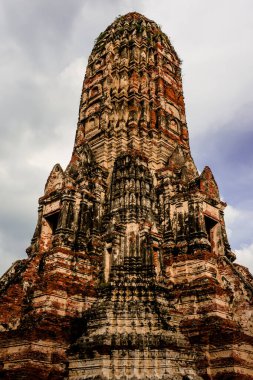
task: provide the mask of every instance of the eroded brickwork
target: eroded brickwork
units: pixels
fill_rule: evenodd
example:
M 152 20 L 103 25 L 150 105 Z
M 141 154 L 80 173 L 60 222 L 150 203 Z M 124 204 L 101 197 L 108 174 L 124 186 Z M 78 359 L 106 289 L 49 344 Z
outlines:
M 38 221 L 30 246 L 27 250 L 28 258 L 15 263 L 0 280 L 0 377 L 4 379 L 62 379 L 69 380 L 92 379 L 161 379 L 165 380 L 208 379 L 253 379 L 253 328 L 252 305 L 253 279 L 247 269 L 234 263 L 235 257 L 228 244 L 223 213 L 226 204 L 221 201 L 217 184 L 208 166 L 199 174 L 190 153 L 182 88 L 180 61 L 169 40 L 154 22 L 137 13 L 131 13 L 118 19 L 99 36 L 89 59 L 82 92 L 75 144 L 71 160 L 65 172 L 58 163 L 53 168 L 46 183 L 44 195 L 39 199 Z

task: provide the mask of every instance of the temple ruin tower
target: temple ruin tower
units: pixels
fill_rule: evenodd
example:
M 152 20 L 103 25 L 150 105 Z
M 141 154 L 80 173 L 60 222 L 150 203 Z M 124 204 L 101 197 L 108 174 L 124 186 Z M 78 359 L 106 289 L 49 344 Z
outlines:
M 217 185 L 209 167 L 198 173 L 190 152 L 182 86 L 180 60 L 168 38 L 154 22 L 135 12 L 118 18 L 98 37 L 89 59 L 81 96 L 78 124 L 72 157 L 65 171 L 57 163 L 53 168 L 46 183 L 44 193 L 39 200 L 38 221 L 30 246 L 27 250 L 28 258 L 15 262 L 0 280 L 0 378 L 12 380 L 85 380 L 182 380 L 253 379 L 253 327 L 252 306 L 253 278 L 246 268 L 234 262 L 235 256 L 228 243 L 223 212 L 226 205 L 220 198 Z

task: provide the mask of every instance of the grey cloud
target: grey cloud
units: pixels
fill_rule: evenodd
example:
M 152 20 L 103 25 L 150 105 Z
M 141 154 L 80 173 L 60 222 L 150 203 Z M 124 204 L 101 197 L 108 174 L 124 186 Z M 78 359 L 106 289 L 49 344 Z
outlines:
M 192 152 L 197 164 L 200 169 L 205 165 L 209 165 L 213 170 L 217 181 L 220 185 L 221 189 L 221 194 L 226 194 L 229 202 L 240 202 L 246 199 L 250 199 L 252 195 L 253 169 L 253 153 L 252 149 L 253 135 L 252 125 L 253 123 L 253 114 L 249 114 L 243 118 L 241 114 L 246 114 L 245 108 L 253 109 L 249 106 L 247 107 L 243 106 L 243 111 L 231 112 L 231 119 L 226 123 L 220 125 L 220 128 L 212 128 L 206 133 L 201 133 L 191 140 Z
M 9 38 L 22 47 L 31 60 L 37 65 L 41 66 L 43 64 L 49 67 L 57 67 L 54 65 L 59 64 L 71 45 L 68 44 L 71 37 L 71 31 L 77 17 L 83 6 L 83 1 L 79 0 L 72 1 L 68 0 L 64 2 L 60 0 L 50 1 L 46 0 L 44 1 L 36 0 L 32 1 L 26 0 L 7 1 L 5 0 L 2 5 L 2 12 L 4 13 L 5 25 Z M 49 56 L 53 58 L 49 62 L 48 59 Z

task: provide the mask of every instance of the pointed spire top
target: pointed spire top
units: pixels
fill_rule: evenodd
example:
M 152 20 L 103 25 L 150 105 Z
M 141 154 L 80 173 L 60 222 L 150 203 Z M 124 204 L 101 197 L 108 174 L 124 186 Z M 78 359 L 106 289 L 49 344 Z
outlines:
M 185 137 L 185 112 L 181 76 L 180 61 L 168 38 L 155 22 L 136 12 L 132 12 L 118 17 L 97 39 L 93 50 L 89 58 L 80 105 L 80 114 L 76 142 L 76 146 L 89 143 L 95 158 L 99 163 L 107 168 L 112 168 L 116 155 L 129 150 L 140 151 L 149 160 L 152 167 L 163 166 L 177 145 L 182 145 L 185 151 L 189 149 L 188 141 Z M 141 143 L 143 139 L 152 143 L 153 154 L 146 145 Z M 165 145 L 158 143 L 157 139 L 164 141 Z M 113 139 L 114 143 L 108 142 Z M 115 152 L 110 151 L 115 148 Z
M 105 31 L 100 34 L 96 41 L 93 51 L 99 49 L 99 45 L 103 42 L 107 42 L 111 39 L 115 40 L 115 37 L 120 36 L 123 32 L 127 31 L 129 36 L 136 32 L 139 33 L 143 33 L 144 29 L 145 29 L 149 39 L 155 36 L 163 41 L 162 44 L 168 45 L 176 58 L 180 63 L 180 59 L 166 34 L 162 32 L 161 27 L 155 22 L 149 19 L 145 16 L 137 12 L 130 12 L 126 14 L 118 16 L 111 25 L 108 26 Z

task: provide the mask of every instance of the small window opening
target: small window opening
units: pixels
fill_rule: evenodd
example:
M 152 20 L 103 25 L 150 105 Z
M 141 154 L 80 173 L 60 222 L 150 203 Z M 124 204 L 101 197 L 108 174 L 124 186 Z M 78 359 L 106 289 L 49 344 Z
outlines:
M 51 229 L 52 233 L 52 235 L 54 235 L 56 231 L 58 223 L 59 217 L 59 212 L 58 212 L 45 216 L 45 218 Z
M 214 230 L 217 223 L 218 222 L 209 217 L 205 216 L 205 226 L 207 234 L 207 237 L 211 245 L 212 249 L 214 248 L 215 242 Z

